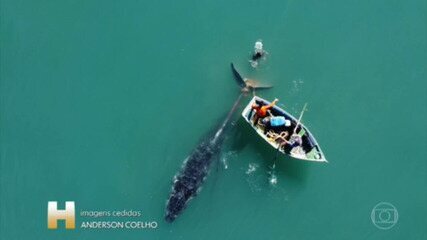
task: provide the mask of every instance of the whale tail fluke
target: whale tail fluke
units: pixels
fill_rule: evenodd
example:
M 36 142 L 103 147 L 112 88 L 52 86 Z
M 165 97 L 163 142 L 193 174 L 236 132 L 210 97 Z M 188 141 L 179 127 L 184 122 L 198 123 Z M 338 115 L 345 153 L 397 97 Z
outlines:
M 253 90 L 257 89 L 268 89 L 273 87 L 272 85 L 264 84 L 261 83 L 255 80 L 244 78 L 242 76 L 237 70 L 234 65 L 235 64 L 231 63 L 231 68 L 236 81 L 241 88 L 243 89 L 245 88 L 249 88 Z
M 244 79 L 236 69 L 237 68 L 235 68 L 233 63 L 231 63 L 231 68 L 236 81 L 237 81 L 238 85 L 242 88 L 246 87 L 245 79 Z

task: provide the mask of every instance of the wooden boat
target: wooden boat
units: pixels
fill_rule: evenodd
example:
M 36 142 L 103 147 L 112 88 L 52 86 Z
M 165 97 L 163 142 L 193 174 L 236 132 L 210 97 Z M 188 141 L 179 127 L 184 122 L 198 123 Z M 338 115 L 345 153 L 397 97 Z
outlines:
M 256 132 L 260 136 L 274 148 L 282 153 L 297 159 L 318 162 L 327 162 L 327 161 L 319 145 L 314 137 L 308 129 L 300 121 L 290 114 L 277 106 L 275 106 L 269 110 L 270 117 L 277 117 L 287 119 L 288 126 L 272 127 L 268 124 L 267 127 L 262 119 L 257 119 L 257 123 L 254 125 L 255 117 L 255 110 L 251 109 L 253 104 L 257 104 L 268 105 L 270 102 L 255 95 L 253 98 L 245 108 L 242 113 L 243 117 Z M 298 140 L 296 145 L 294 140 Z

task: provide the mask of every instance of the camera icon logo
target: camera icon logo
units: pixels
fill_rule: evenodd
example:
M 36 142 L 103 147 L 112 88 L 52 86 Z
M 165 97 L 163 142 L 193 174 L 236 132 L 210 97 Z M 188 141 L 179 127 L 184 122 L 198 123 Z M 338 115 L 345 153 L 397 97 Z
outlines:
M 396 208 L 390 203 L 386 202 L 379 202 L 372 210 L 371 215 L 371 219 L 374 225 L 378 228 L 384 230 L 390 229 L 397 223 L 398 219 L 398 212 Z

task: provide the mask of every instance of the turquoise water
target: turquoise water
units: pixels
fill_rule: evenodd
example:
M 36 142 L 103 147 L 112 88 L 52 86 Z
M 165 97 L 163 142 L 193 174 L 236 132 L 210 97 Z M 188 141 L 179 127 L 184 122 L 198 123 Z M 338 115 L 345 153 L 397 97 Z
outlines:
M 422 0 L 402 1 L 181 1 L 177 2 L 131 1 L 1 1 L 0 204 L 0 239 L 353 239 L 426 239 L 427 190 L 427 107 L 427 2 Z M 235 124 L 202 190 L 176 222 L 169 224 L 163 221 L 165 203 L 170 191 L 172 178 L 198 141 L 217 125 L 240 93 L 228 67 L 232 60 L 246 77 L 275 85 L 273 89 L 258 93 L 268 99 L 279 98 L 281 107 L 296 115 L 307 101 L 309 109 L 302 119 L 318 140 L 330 163 L 325 164 L 297 161 L 281 155 L 277 162 L 277 185 L 268 184 L 269 172 L 276 152 L 260 139 L 236 113 Z M 75 201 L 77 214 L 82 210 L 140 210 L 144 221 L 158 221 L 157 229 L 80 229 L 79 224 L 84 220 L 95 220 L 76 216 L 76 230 L 47 230 L 47 201 L 58 201 L 63 208 L 65 201 Z M 390 230 L 380 230 L 371 222 L 371 211 L 378 202 L 388 202 L 396 206 L 399 221 Z M 251 68 L 248 61 L 254 42 L 261 38 L 269 55 L 257 70 Z

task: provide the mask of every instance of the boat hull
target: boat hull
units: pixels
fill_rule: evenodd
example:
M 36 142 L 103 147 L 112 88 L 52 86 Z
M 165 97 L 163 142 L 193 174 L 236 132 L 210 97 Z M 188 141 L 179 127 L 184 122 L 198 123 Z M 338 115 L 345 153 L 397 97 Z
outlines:
M 279 143 L 273 139 L 268 137 L 264 132 L 263 128 L 257 124 L 255 126 L 253 123 L 253 117 L 256 113 L 252 109 L 253 104 L 261 102 L 265 105 L 270 104 L 270 102 L 255 95 L 245 108 L 242 113 L 242 117 L 244 118 L 260 137 L 261 137 L 274 148 L 284 154 L 296 159 L 309 161 L 320 162 L 327 162 L 327 161 L 318 143 L 306 126 L 300 123 L 298 129 L 300 133 L 303 133 L 302 138 L 302 146 L 295 148 L 288 152 L 286 152 L 283 148 L 279 148 Z M 298 121 L 295 117 L 290 114 L 277 106 L 274 106 L 270 111 L 276 116 L 282 116 L 291 121 L 291 125 L 290 128 L 297 126 Z

